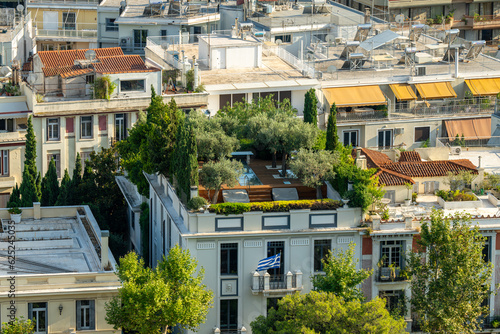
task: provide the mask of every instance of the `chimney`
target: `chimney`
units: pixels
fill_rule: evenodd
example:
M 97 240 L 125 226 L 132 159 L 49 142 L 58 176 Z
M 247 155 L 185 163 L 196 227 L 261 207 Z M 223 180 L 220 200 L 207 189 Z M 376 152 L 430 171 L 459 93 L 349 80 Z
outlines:
M 478 159 L 478 169 L 481 168 L 482 168 L 482 156 L 479 156 Z
M 109 235 L 109 231 L 107 230 L 102 230 L 101 233 L 101 270 L 105 270 L 109 263 L 109 258 L 108 254 L 109 250 L 108 243 Z

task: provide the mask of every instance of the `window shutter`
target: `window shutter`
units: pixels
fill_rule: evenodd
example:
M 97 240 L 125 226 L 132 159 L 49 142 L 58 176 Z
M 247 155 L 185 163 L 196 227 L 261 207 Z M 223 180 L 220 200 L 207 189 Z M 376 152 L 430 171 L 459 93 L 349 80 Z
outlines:
M 439 181 L 434 181 L 434 189 L 435 191 L 439 190 Z
M 94 300 L 90 300 L 90 328 L 91 330 L 95 330 L 95 302 Z
M 72 117 L 67 117 L 66 120 L 66 133 L 73 133 L 74 131 L 74 118 Z
M 400 258 L 401 269 L 404 269 L 405 267 L 405 259 L 406 245 L 406 241 L 402 241 L 401 243 Z
M 33 320 L 33 305 L 32 303 L 28 303 L 28 318 L 31 320 Z
M 81 328 L 81 301 L 77 300 L 76 303 L 76 312 L 77 326 L 77 330 L 80 330 Z
M 107 129 L 107 116 L 105 115 L 100 115 L 99 118 L 99 131 L 106 131 Z
M 13 132 L 14 130 L 14 120 L 12 119 L 7 119 L 7 131 L 9 132 Z

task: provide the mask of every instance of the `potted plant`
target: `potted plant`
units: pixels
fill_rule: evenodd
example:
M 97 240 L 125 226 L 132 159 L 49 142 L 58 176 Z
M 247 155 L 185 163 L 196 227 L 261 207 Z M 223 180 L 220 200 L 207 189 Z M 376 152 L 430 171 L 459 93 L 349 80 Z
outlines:
M 20 223 L 22 214 L 22 210 L 18 207 L 11 207 L 13 208 L 9 208 L 8 211 L 10 214 L 11 220 L 12 220 L 16 223 Z
M 405 186 L 407 190 L 407 196 L 405 200 L 405 206 L 409 206 L 411 204 L 411 200 L 410 193 L 413 188 L 413 185 L 410 183 L 405 183 Z

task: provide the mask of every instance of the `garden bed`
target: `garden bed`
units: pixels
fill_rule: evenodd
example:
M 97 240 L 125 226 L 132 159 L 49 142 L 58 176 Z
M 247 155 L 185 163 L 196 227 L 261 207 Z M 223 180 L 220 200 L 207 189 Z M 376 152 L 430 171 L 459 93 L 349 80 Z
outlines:
M 241 214 L 245 212 L 255 211 L 270 212 L 287 212 L 291 210 L 309 209 L 312 210 L 335 210 L 343 206 L 343 202 L 330 199 L 324 199 L 322 200 L 309 200 L 287 201 L 256 202 L 248 203 L 224 203 L 211 205 L 208 210 L 212 213 L 228 215 L 231 214 Z
M 483 207 L 482 201 L 473 193 L 469 193 L 462 191 L 447 191 L 441 190 L 436 193 L 438 198 L 438 202 L 445 210 L 452 209 L 460 209 L 479 208 Z

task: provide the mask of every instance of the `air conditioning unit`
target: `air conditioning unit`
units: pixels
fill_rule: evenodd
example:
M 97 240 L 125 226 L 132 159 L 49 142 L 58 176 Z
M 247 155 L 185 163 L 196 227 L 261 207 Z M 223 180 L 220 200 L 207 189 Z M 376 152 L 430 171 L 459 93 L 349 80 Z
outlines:
M 426 74 L 426 67 L 424 66 L 418 66 L 420 67 L 416 67 L 417 75 L 418 76 L 425 76 Z
M 404 128 L 395 128 L 394 133 L 395 135 L 399 135 L 404 134 Z
M 455 146 L 451 147 L 451 154 L 454 155 L 460 155 L 462 151 L 462 147 L 458 146 Z
M 120 46 L 128 46 L 130 45 L 130 41 L 131 41 L 130 37 L 124 37 L 120 38 Z

